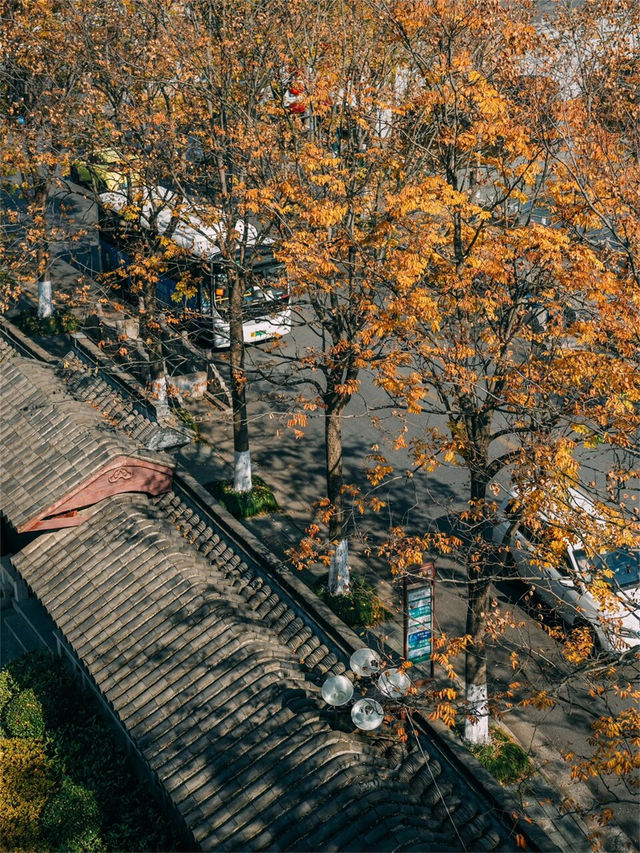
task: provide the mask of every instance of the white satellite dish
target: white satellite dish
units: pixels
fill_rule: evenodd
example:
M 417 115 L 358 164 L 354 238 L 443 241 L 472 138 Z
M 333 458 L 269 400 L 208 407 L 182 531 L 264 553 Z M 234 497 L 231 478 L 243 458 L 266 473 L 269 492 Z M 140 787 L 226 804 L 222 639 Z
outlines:
M 354 690 L 352 682 L 343 675 L 328 677 L 322 687 L 322 697 L 329 705 L 336 706 L 343 705 L 350 700 L 353 695 Z
M 395 699 L 400 698 L 407 691 L 411 684 L 409 677 L 399 669 L 391 669 L 382 673 L 378 681 L 378 687 L 381 693 L 388 698 Z
M 369 648 L 362 648 L 354 652 L 350 658 L 350 668 L 357 676 L 368 677 L 372 677 L 379 674 L 381 665 L 381 661 L 376 652 Z
M 384 718 L 384 712 L 382 707 L 376 700 L 365 698 L 357 701 L 353 706 L 351 712 L 351 718 L 356 727 L 365 731 L 370 731 L 379 727 Z

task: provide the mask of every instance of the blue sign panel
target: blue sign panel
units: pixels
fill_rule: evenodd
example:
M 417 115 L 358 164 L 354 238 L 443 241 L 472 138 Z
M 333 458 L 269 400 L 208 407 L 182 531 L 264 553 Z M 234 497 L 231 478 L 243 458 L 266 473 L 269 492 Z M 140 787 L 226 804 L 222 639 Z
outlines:
M 408 659 L 414 663 L 418 663 L 430 659 L 432 648 L 432 630 L 433 626 L 432 597 L 432 589 L 430 585 L 407 590 L 407 645 Z
M 431 636 L 432 632 L 428 630 L 421 631 L 409 634 L 409 646 L 413 648 L 422 648 L 426 645 L 431 645 Z

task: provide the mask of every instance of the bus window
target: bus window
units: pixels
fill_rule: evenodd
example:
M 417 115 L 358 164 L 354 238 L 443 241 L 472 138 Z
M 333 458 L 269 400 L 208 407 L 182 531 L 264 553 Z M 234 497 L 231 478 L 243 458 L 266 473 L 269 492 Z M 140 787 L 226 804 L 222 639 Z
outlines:
M 228 280 L 226 274 L 221 272 L 215 272 L 211 278 L 211 290 L 215 307 L 221 317 L 227 317 L 229 309 L 229 293 Z
M 283 310 L 283 303 L 287 303 L 289 296 L 289 290 L 287 285 L 278 275 L 268 276 L 261 271 L 254 273 L 250 276 L 245 289 L 243 300 L 243 313 L 246 318 L 253 318 L 278 312 Z M 215 308 L 222 317 L 227 317 L 229 308 L 229 289 L 227 276 L 223 273 L 217 273 L 212 276 L 212 286 Z

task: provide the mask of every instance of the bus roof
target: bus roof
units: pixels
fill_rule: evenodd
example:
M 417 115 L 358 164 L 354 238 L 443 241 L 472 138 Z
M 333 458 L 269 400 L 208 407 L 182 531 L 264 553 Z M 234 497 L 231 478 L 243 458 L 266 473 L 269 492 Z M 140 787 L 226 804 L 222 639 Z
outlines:
M 214 259 L 221 254 L 218 244 L 225 234 L 225 227 L 222 221 L 213 226 L 204 224 L 201 218 L 189 210 L 193 208 L 190 203 L 173 191 L 159 185 L 152 190 L 145 190 L 139 222 L 142 227 L 149 229 L 151 220 L 156 210 L 156 229 L 158 234 L 165 234 L 174 216 L 178 214 L 179 220 L 169 238 L 179 246 L 187 250 L 194 256 L 206 259 Z M 128 203 L 126 188 L 124 187 L 99 194 L 100 205 L 117 213 L 121 213 Z M 238 220 L 234 226 L 240 240 L 246 239 L 247 246 L 256 246 L 258 235 L 257 228 L 243 220 Z M 260 242 L 266 245 L 273 242 L 267 238 Z

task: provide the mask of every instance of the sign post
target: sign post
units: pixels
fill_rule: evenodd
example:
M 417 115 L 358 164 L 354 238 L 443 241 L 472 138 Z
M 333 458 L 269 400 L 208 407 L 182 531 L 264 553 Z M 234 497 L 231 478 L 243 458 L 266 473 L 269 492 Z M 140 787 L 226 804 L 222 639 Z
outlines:
M 428 560 L 419 569 L 416 577 L 410 580 L 405 577 L 403 583 L 403 641 L 404 659 L 414 664 L 430 661 L 430 676 L 434 678 L 433 643 L 433 634 L 435 591 L 435 560 Z

